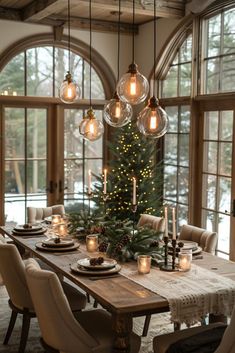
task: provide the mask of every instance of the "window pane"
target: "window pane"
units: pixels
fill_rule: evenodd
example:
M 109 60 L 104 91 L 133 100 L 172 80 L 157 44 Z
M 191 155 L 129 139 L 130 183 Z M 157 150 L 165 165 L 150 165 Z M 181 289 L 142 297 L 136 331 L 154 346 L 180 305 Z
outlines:
M 204 139 L 209 140 L 217 140 L 218 138 L 218 124 L 219 118 L 218 120 L 219 115 L 217 111 L 213 111 L 209 112 L 206 112 L 204 115 Z
M 230 55 L 223 58 L 222 59 L 222 74 L 221 91 L 234 91 L 235 72 L 234 62 L 235 60 L 235 55 Z
M 184 42 L 179 51 L 180 61 L 182 63 L 186 62 L 191 61 L 192 51 L 192 35 L 189 35 L 185 41 Z
M 79 125 L 83 117 L 83 111 L 81 110 L 67 109 L 65 110 L 64 123 L 64 158 L 71 158 L 75 157 L 78 158 L 82 158 L 83 148 L 83 139 L 79 132 Z
M 221 112 L 220 129 L 220 139 L 223 140 L 232 141 L 233 125 L 233 111 L 223 111 Z
M 179 95 L 182 96 L 189 96 L 191 92 L 191 63 L 187 64 L 184 64 L 180 66 L 180 84 L 179 91 L 180 89 Z
M 206 66 L 206 84 L 205 82 L 206 89 L 206 93 L 215 93 L 219 91 L 219 71 L 220 73 L 219 59 L 211 59 L 207 61 Z
M 167 164 L 172 164 L 176 165 L 177 163 L 177 135 L 173 134 L 167 134 L 165 135 L 164 144 L 164 163 Z
M 207 56 L 210 57 L 215 56 L 220 54 L 220 43 L 221 23 L 221 16 L 220 14 L 218 15 L 213 17 L 208 20 L 208 41 Z
M 188 182 L 189 178 L 188 171 L 189 173 L 188 168 L 179 168 L 178 177 L 178 202 L 186 204 L 188 204 Z
M 103 99 L 105 98 L 104 93 L 103 86 L 101 81 L 94 69 L 92 67 L 91 74 L 91 95 L 93 99 L 98 99 L 96 98 Z M 89 99 L 90 93 L 90 67 L 89 63 L 85 62 L 84 63 L 84 98 Z
M 169 121 L 168 132 L 178 132 L 178 106 L 173 106 L 171 107 L 169 106 L 165 108 L 165 110 L 168 116 Z
M 38 160 L 30 161 L 32 160 L 28 161 L 27 162 L 27 189 L 28 195 L 27 195 L 30 199 L 30 194 L 35 193 L 45 193 L 46 191 L 46 180 L 47 174 L 46 165 L 46 161 L 41 161 L 43 160 L 37 161 Z
M 218 192 L 219 198 L 219 211 L 222 212 L 226 213 L 226 212 L 230 213 L 231 203 L 231 180 L 232 179 L 228 178 L 219 177 L 219 188 Z
M 34 48 L 27 50 L 26 54 L 27 56 L 27 95 L 34 96 L 52 96 L 53 78 L 53 52 L 52 47 L 40 47 L 38 48 Z
M 220 143 L 219 152 L 219 174 L 231 176 L 232 158 L 232 143 L 226 143 L 222 142 Z
M 205 208 L 212 209 L 216 209 L 216 185 L 217 177 L 212 175 L 205 175 L 204 173 L 203 178 L 203 185 L 202 202 L 202 206 Z
M 215 142 L 204 142 L 204 150 L 203 167 L 203 171 L 211 173 L 216 173 L 217 171 L 217 167 L 215 161 L 217 161 L 217 156 L 218 150 L 217 143 Z
M 189 135 L 187 134 L 183 134 L 179 135 L 179 164 L 182 166 L 188 166 L 189 164 Z
M 223 252 L 229 253 L 229 248 L 230 248 L 229 244 L 230 228 L 230 216 L 229 216 L 221 214 L 219 215 L 218 234 L 218 244 L 217 246 L 218 250 L 225 251 Z
M 85 157 L 88 158 L 102 158 L 103 150 L 103 135 L 97 140 L 92 142 L 86 141 L 85 142 Z M 96 109 L 95 114 L 96 118 L 101 121 L 102 121 L 102 111 L 97 111 Z
M 47 113 L 46 109 L 27 109 L 27 158 L 46 158 L 47 150 L 47 136 L 46 132 L 47 120 Z
M 169 70 L 166 78 L 163 82 L 163 97 L 174 97 L 178 96 L 178 66 L 171 66 Z
M 189 133 L 190 131 L 190 107 L 188 106 L 182 106 L 179 118 L 179 132 L 182 133 Z
M 211 211 L 203 210 L 202 213 L 202 221 L 203 227 L 209 231 L 215 231 L 216 229 L 216 213 Z
M 82 197 L 83 191 L 83 160 L 81 159 L 75 159 L 73 160 L 65 160 L 64 163 L 65 183 L 66 190 L 66 194 L 73 193 L 71 194 L 75 193 L 80 194 L 80 197 Z
M 25 88 L 24 81 L 24 53 L 21 53 L 13 58 L 3 69 L 0 74 L 0 94 L 5 92 L 6 91 L 12 96 L 14 91 L 15 92 L 14 94 L 20 95 L 24 95 Z
M 178 211 L 178 225 L 179 227 L 183 226 L 183 225 L 188 223 L 188 206 L 184 206 L 184 205 L 179 204 L 177 205 Z
M 89 159 L 85 160 L 85 184 L 87 187 L 88 183 L 88 171 L 91 170 L 91 175 L 92 173 L 91 180 L 91 187 L 93 191 L 94 189 L 95 184 L 97 184 L 97 178 L 102 172 L 102 160 L 100 159 L 94 160 L 90 159 L 88 160 Z
M 224 13 L 224 30 L 223 47 L 223 51 L 224 53 L 228 53 L 235 52 L 235 25 L 234 21 L 235 15 L 235 9 L 232 9 L 225 12 Z
M 177 197 L 176 193 L 177 187 L 177 167 L 169 166 L 165 166 L 164 169 L 164 198 L 168 200 L 176 201 Z
M 5 131 L 6 137 L 5 154 L 5 158 L 13 158 L 11 159 L 20 158 L 24 158 L 25 148 L 25 134 L 24 125 L 25 113 L 25 109 L 21 108 L 5 108 Z

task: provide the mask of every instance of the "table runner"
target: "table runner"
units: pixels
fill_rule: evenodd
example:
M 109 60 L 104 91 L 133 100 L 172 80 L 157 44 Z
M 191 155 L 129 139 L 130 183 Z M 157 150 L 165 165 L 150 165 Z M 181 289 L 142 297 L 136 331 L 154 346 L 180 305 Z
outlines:
M 187 272 L 165 272 L 153 267 L 149 274 L 142 275 L 138 274 L 136 262 L 122 265 L 121 274 L 127 278 L 160 295 L 168 300 L 170 309 L 172 322 L 183 323 L 187 325 L 192 325 L 204 318 L 209 313 L 218 314 L 223 314 L 230 317 L 235 303 L 235 282 L 228 278 L 222 276 L 193 264 L 191 270 Z

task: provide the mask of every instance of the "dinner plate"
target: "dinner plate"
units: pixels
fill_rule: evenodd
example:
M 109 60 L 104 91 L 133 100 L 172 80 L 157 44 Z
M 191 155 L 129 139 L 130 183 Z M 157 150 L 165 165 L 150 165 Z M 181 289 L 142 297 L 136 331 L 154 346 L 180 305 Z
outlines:
M 17 231 L 13 229 L 12 232 L 14 235 L 23 236 L 27 235 L 30 236 L 42 235 L 48 230 L 44 229 L 43 229 L 36 231 L 27 232 Z
M 79 248 L 80 244 L 77 243 L 70 246 L 64 247 L 50 247 L 43 245 L 43 243 L 41 242 L 39 242 L 35 244 L 35 247 L 39 250 L 50 252 L 67 252 L 75 250 Z
M 69 247 L 73 245 L 74 245 L 74 241 L 72 240 L 67 240 L 61 239 L 60 242 L 56 243 L 55 242 L 53 238 L 51 239 L 43 240 L 42 242 L 43 246 L 50 247 Z
M 192 249 L 192 251 L 196 250 L 198 247 L 198 243 L 193 241 L 185 240 L 178 240 L 177 242 L 177 246 L 179 242 L 183 243 L 184 244 L 183 249 L 187 249 L 188 250 Z M 172 249 L 172 245 L 170 241 L 168 245 L 169 249 Z
M 77 264 L 77 262 L 70 265 L 72 271 L 73 271 L 80 274 L 85 275 L 93 275 L 97 276 L 102 275 L 107 275 L 117 273 L 120 271 L 121 267 L 119 264 L 116 264 L 113 268 L 102 270 L 98 270 L 96 271 L 87 269 Z
M 85 268 L 86 269 L 96 271 L 101 271 L 105 270 L 110 269 L 116 266 L 117 262 L 116 260 L 107 258 L 104 258 L 104 262 L 102 264 L 98 265 L 91 265 L 90 262 L 90 258 L 85 258 L 83 259 L 79 259 L 77 262 L 77 264 Z
M 29 228 L 24 228 L 24 225 L 17 225 L 19 226 L 15 226 L 13 229 L 14 231 L 19 232 L 25 232 L 23 233 L 30 232 L 36 232 L 44 229 L 43 228 L 41 225 L 33 225 Z

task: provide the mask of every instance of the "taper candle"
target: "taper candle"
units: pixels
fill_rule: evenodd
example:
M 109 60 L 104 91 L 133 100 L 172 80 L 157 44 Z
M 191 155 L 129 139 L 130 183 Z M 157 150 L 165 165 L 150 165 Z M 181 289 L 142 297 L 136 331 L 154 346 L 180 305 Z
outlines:
M 168 207 L 166 207 L 164 208 L 165 218 L 165 237 L 168 237 Z
M 172 220 L 173 234 L 172 239 L 176 239 L 176 226 L 175 213 L 175 209 L 173 206 L 172 211 Z
M 136 179 L 137 178 L 133 177 L 133 195 L 132 204 L 135 205 L 136 205 Z
M 107 169 L 104 169 L 104 187 L 103 192 L 105 196 L 107 193 Z

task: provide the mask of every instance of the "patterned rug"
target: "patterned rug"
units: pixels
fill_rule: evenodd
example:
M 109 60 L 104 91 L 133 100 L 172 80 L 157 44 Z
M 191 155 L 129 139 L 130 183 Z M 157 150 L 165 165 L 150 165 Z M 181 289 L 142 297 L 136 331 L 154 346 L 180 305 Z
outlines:
M 9 321 L 11 312 L 8 306 L 8 296 L 4 286 L 0 286 L 0 353 L 17 353 L 21 330 L 21 316 L 19 315 L 13 332 L 8 345 L 6 347 L 2 344 L 6 330 L 8 326 Z M 169 318 L 169 314 L 157 314 L 152 316 L 149 329 L 148 336 L 142 339 L 140 353 L 153 353 L 152 344 L 152 340 L 154 336 L 166 333 L 172 331 L 173 326 L 170 322 Z M 32 319 L 29 334 L 28 340 L 25 353 L 43 353 L 44 351 L 41 346 L 39 340 L 40 334 L 40 330 L 36 318 Z M 134 330 L 137 334 L 141 335 L 144 321 L 144 317 L 134 319 Z M 92 307 L 88 303 L 87 308 Z

